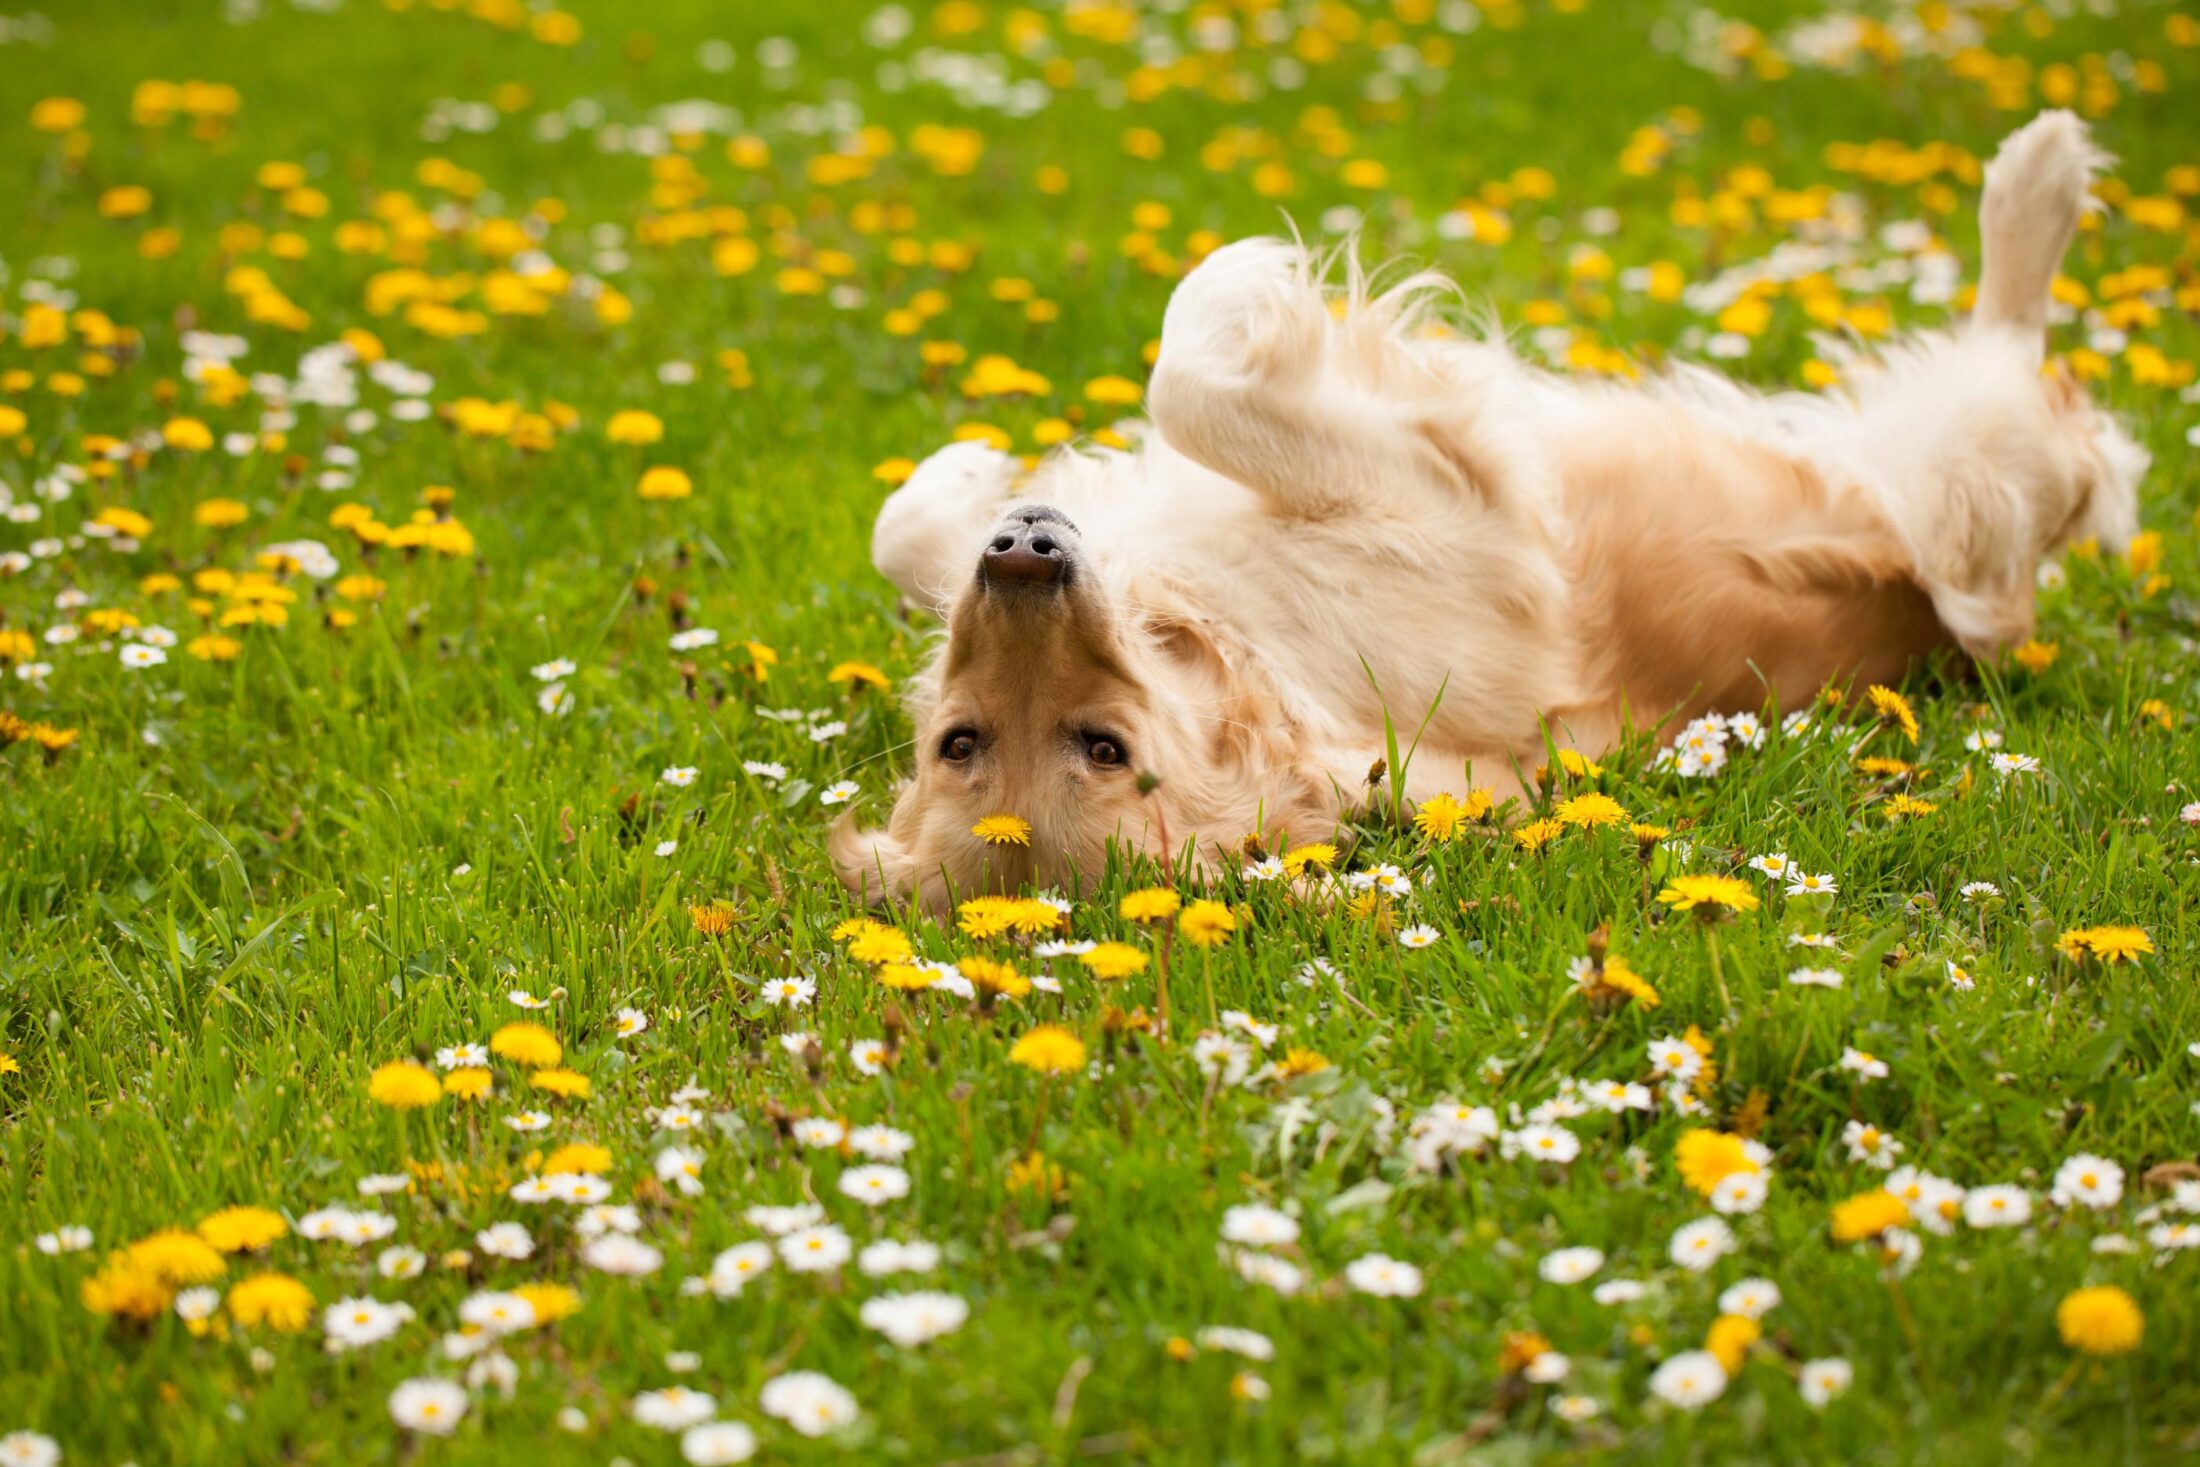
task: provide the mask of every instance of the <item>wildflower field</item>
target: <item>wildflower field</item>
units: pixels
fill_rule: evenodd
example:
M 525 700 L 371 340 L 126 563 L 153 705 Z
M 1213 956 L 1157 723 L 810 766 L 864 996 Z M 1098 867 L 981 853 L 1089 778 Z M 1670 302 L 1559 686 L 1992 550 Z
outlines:
M 1071 0 L 627 5 L 607 0 L 0 0 L 0 1185 L 0 1463 L 906 1462 L 2153 1461 L 2200 1449 L 2200 753 L 2200 490 L 2200 20 L 2171 3 L 1870 3 L 1855 11 L 1687 0 Z M 887 488 L 952 439 L 1030 453 L 1129 440 L 1171 285 L 1224 241 L 1287 229 L 1445 268 L 1552 367 L 1631 376 L 1686 356 L 1767 386 L 1837 388 L 1849 344 L 1957 318 L 1975 277 L 1981 158 L 2046 106 L 2075 108 L 2116 158 L 2058 286 L 2053 352 L 2146 442 L 2142 535 L 2043 567 L 2038 635 L 2000 662 L 1649 733 L 1598 762 L 1553 758 L 1530 806 L 1491 809 L 1471 770 L 1418 810 L 1372 783 L 1365 815 L 1318 844 L 1246 847 L 1215 867 L 1121 860 L 1081 889 L 969 901 L 944 921 L 853 903 L 823 854 L 833 818 L 881 811 L 909 757 L 896 697 L 935 631 L 868 568 L 869 523 Z M 1019 839 L 1007 810 L 971 839 Z

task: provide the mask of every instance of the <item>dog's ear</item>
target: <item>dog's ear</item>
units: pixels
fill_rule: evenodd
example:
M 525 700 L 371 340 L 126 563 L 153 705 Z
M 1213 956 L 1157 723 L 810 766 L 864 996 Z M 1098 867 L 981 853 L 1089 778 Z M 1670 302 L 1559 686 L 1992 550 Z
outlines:
M 834 823 L 829 833 L 828 847 L 836 872 L 845 886 L 869 905 L 882 905 L 890 899 L 907 896 L 911 892 L 914 861 L 905 843 L 892 833 L 891 826 L 871 829 L 860 828 L 852 812 Z M 909 798 L 905 790 L 901 800 Z

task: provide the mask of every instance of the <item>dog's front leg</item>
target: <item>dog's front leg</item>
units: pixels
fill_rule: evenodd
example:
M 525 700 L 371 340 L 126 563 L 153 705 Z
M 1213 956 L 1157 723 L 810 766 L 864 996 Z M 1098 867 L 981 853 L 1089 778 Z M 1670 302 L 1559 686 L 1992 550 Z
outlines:
M 974 572 L 987 530 L 997 521 L 1022 467 L 1018 459 L 979 442 L 958 442 L 933 453 L 881 506 L 873 529 L 872 556 L 875 567 L 912 601 L 943 617 L 957 591 Z
M 1369 381 L 1383 371 L 1354 371 L 1332 361 L 1337 327 L 1300 248 L 1275 240 L 1247 240 L 1220 249 L 1200 264 L 1172 295 L 1149 393 L 1150 412 L 1166 441 L 1202 466 L 1256 490 L 1286 512 L 1312 518 L 1392 503 L 1439 486 L 1464 487 L 1463 467 L 1432 416 L 1433 393 L 1378 391 Z M 1351 349 L 1397 354 L 1393 373 L 1409 377 L 1417 371 L 1397 344 L 1363 336 Z

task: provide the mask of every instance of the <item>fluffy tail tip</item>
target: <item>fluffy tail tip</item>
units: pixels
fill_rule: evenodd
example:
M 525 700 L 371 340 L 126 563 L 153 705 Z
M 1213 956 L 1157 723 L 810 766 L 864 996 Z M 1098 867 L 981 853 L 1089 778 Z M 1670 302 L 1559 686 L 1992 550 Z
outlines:
M 1984 262 L 1978 311 L 1979 319 L 2032 331 L 2044 329 L 2050 286 L 2083 214 L 2095 205 L 2089 193 L 2094 176 L 2111 161 L 2093 143 L 2086 123 L 2066 109 L 2045 111 L 2005 139 L 1986 169 L 1981 221 Z

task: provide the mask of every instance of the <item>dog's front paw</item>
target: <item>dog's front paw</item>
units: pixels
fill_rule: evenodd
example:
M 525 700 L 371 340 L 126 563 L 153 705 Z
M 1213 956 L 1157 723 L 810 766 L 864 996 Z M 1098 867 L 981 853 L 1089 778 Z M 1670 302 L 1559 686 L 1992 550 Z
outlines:
M 1292 381 L 1318 370 L 1331 319 L 1321 293 L 1310 278 L 1305 253 L 1295 245 L 1271 238 L 1235 242 L 1211 254 L 1178 286 L 1166 311 L 1157 375 L 1195 374 L 1248 382 Z
M 959 560 L 967 556 L 974 565 L 978 536 L 1008 496 L 1023 468 L 1020 460 L 980 441 L 954 442 L 929 456 L 881 505 L 873 530 L 872 555 L 875 567 L 914 600 L 930 605 L 942 604 Z
M 979 440 L 950 443 L 924 459 L 892 496 L 922 499 L 937 497 L 965 503 L 975 498 L 997 496 L 1020 470 L 1020 462 L 1015 457 Z

